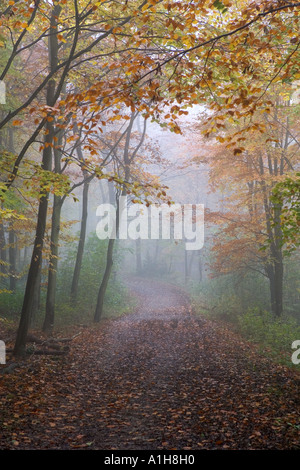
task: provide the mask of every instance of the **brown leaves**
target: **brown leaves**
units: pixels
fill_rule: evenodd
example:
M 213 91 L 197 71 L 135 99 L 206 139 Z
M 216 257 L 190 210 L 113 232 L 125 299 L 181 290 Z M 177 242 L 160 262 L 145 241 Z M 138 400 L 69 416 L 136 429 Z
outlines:
M 246 344 L 229 330 L 206 319 L 193 316 L 180 292 L 169 286 L 152 281 L 138 281 L 131 284 L 140 301 L 137 312 L 112 321 L 104 320 L 98 328 L 84 329 L 81 335 L 74 339 L 69 356 L 63 359 L 40 358 L 23 365 L 21 370 L 2 379 L 1 398 L 4 411 L 1 420 L 3 435 L 0 448 L 79 449 L 240 449 L 297 448 L 299 440 L 299 411 L 296 405 L 298 398 L 294 377 L 283 367 L 278 367 L 257 355 L 254 346 Z

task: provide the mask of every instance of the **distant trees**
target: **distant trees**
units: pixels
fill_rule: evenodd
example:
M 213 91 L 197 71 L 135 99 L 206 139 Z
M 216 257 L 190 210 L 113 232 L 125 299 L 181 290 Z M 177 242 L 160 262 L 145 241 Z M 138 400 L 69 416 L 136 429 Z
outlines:
M 139 132 L 137 128 L 136 122 L 140 117 L 138 112 L 132 112 L 129 119 L 124 140 L 121 144 L 115 147 L 114 139 L 119 140 L 119 133 L 112 132 L 113 141 L 102 139 L 107 151 L 113 149 L 112 156 L 114 171 L 115 189 L 116 225 L 115 230 L 117 238 L 119 235 L 119 221 L 124 208 L 120 206 L 119 200 L 120 196 L 126 196 L 131 193 L 128 204 L 136 200 L 145 199 L 148 204 L 151 197 L 155 195 L 158 191 L 159 187 L 155 181 L 155 177 L 146 171 L 147 164 L 156 157 L 144 148 L 147 121 L 145 118 L 142 130 Z M 110 238 L 108 241 L 106 266 L 102 281 L 100 285 L 94 317 L 94 322 L 99 322 L 103 313 L 103 309 L 104 299 L 113 264 L 113 254 L 115 238 Z
M 299 107 L 291 106 L 288 87 L 277 86 L 269 96 L 270 106 L 268 113 L 262 115 L 260 125 L 264 129 L 260 134 L 260 138 L 251 130 L 241 135 L 239 125 L 231 126 L 241 145 L 232 152 L 223 142 L 227 141 L 225 129 L 220 139 L 222 143 L 211 145 L 209 151 L 211 156 L 208 160 L 211 167 L 210 175 L 212 189 L 222 188 L 224 210 L 210 214 L 211 221 L 220 226 L 220 232 L 214 236 L 213 242 L 215 255 L 214 271 L 218 273 L 253 270 L 259 272 L 268 278 L 270 286 L 271 307 L 274 314 L 279 317 L 283 311 L 283 277 L 284 273 L 283 260 L 285 245 L 288 241 L 285 235 L 297 223 L 294 214 L 290 222 L 282 224 L 284 195 L 282 191 L 288 181 L 292 181 L 288 175 L 300 164 L 300 148 L 294 137 L 297 131 Z M 292 213 L 293 207 L 284 209 Z M 296 205 L 297 198 L 296 193 L 293 199 Z

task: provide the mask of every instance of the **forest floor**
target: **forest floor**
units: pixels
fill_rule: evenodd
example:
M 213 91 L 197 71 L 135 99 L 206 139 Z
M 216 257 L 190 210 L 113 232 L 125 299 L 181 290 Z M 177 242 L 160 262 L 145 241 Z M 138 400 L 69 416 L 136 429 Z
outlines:
M 285 366 L 277 365 L 259 354 L 254 345 L 246 342 L 229 329 L 204 317 L 194 315 L 186 297 L 179 289 L 159 282 L 133 279 L 129 286 L 138 299 L 137 311 L 112 320 L 104 320 L 97 326 L 77 326 L 74 332 L 79 333 L 70 344 L 70 351 L 64 356 L 32 356 L 8 374 L 0 375 L 0 449 L 40 449 L 145 450 L 175 449 L 179 450 L 224 449 L 234 450 L 263 449 L 300 449 L 299 374 Z

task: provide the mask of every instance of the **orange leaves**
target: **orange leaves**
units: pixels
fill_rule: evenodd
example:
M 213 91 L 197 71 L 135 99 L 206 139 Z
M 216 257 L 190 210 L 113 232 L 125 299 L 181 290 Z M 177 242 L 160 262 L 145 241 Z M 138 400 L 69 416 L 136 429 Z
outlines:
M 19 119 L 15 119 L 12 124 L 14 125 L 12 126 L 21 126 L 23 123 L 23 121 Z
M 246 149 L 242 147 L 243 148 L 236 148 L 234 149 L 234 153 L 235 157 L 237 155 L 243 154 L 241 153 Z

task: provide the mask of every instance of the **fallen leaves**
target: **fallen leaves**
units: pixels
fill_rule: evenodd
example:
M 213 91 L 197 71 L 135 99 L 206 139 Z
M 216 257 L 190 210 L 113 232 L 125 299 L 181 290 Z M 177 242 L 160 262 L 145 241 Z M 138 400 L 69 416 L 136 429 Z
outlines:
M 43 357 L 32 359 L 14 373 L 3 377 L 0 392 L 4 412 L 1 418 L 2 435 L 0 448 L 11 449 L 182 449 L 299 449 L 299 403 L 296 379 L 288 369 L 274 364 L 257 354 L 253 346 L 245 343 L 230 331 L 204 318 L 196 318 L 188 310 L 186 301 L 180 292 L 154 282 L 146 284 L 140 281 L 132 286 L 140 296 L 140 304 L 136 313 L 112 321 L 104 320 L 98 328 L 85 329 L 73 342 L 68 356 L 59 358 Z

